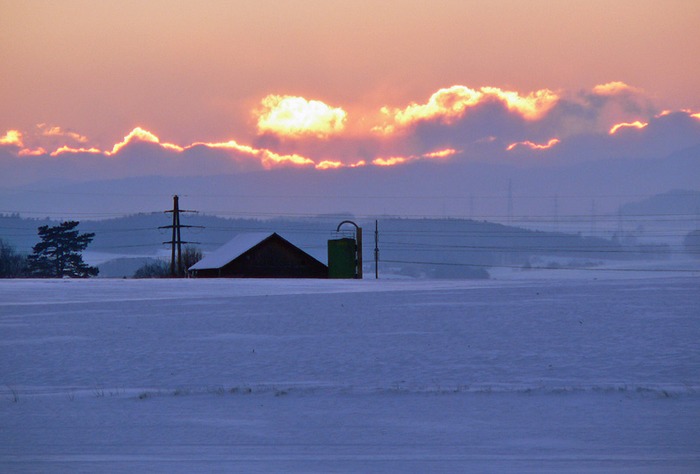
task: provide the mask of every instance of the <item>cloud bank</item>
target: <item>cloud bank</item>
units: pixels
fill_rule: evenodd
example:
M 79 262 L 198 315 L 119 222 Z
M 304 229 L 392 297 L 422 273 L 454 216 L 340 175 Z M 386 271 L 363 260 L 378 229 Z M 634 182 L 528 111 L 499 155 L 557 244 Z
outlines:
M 41 123 L 32 130 L 11 129 L 0 132 L 0 167 L 3 171 L 2 185 L 8 186 L 45 178 L 83 178 L 141 176 L 155 174 L 176 176 L 233 173 L 282 167 L 302 167 L 319 171 L 349 167 L 378 167 L 399 166 L 418 161 L 502 161 L 536 165 L 541 162 L 564 164 L 584 160 L 662 156 L 700 143 L 700 113 L 689 110 L 670 111 L 657 108 L 643 90 L 615 80 L 583 91 L 555 91 L 544 89 L 524 93 L 489 86 L 474 88 L 458 85 L 440 89 L 425 99 L 400 106 L 387 105 L 363 115 L 348 113 L 342 106 L 297 96 L 272 94 L 264 97 L 253 111 L 257 137 L 248 145 L 230 137 L 218 142 L 171 143 L 161 141 L 155 132 L 136 126 L 120 141 L 107 149 L 100 149 L 81 133 L 58 125 Z

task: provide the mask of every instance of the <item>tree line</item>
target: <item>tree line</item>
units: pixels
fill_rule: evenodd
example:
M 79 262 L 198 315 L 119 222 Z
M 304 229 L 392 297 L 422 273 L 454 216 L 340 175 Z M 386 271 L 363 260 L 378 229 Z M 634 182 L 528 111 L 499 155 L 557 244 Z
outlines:
M 96 276 L 100 273 L 98 267 L 87 265 L 83 260 L 82 253 L 94 239 L 95 233 L 82 233 L 77 230 L 78 221 L 66 221 L 54 226 L 45 225 L 38 227 L 37 232 L 40 240 L 32 249 L 32 254 L 26 255 L 18 252 L 9 244 L 0 238 L 0 278 L 87 278 Z M 173 276 L 171 272 L 170 265 L 164 262 L 155 262 L 144 265 L 134 273 L 134 278 L 165 278 Z M 202 253 L 200 249 L 187 245 L 183 250 L 183 258 L 184 268 L 188 268 L 202 258 Z
M 24 277 L 47 278 L 85 278 L 97 276 L 99 272 L 98 268 L 86 264 L 83 260 L 82 253 L 94 238 L 95 233 L 80 233 L 77 229 L 79 221 L 65 221 L 56 226 L 50 226 L 46 225 L 38 227 L 37 231 L 40 241 L 34 246 L 30 255 L 26 256 L 15 251 L 11 246 L 0 239 L 0 277 L 9 278 Z
M 96 267 L 87 265 L 83 260 L 82 253 L 92 241 L 95 233 L 80 233 L 77 229 L 79 221 L 66 221 L 54 226 L 45 225 L 38 227 L 37 232 L 40 240 L 32 249 L 32 254 L 26 255 L 18 252 L 8 243 L 0 237 L 0 278 L 87 278 L 97 276 L 100 270 Z M 186 275 L 172 275 L 170 265 L 162 261 L 156 261 L 144 265 L 135 272 L 134 278 L 156 278 L 181 277 Z M 700 259 L 700 229 L 687 234 L 682 242 L 686 253 Z M 202 258 L 202 251 L 196 247 L 186 246 L 183 250 L 183 267 L 187 269 Z

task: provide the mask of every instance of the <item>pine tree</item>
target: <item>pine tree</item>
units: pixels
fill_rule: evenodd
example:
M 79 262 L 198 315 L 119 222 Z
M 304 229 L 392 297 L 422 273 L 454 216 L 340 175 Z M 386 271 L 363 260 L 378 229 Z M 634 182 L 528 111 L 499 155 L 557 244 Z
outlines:
M 66 221 L 57 226 L 51 227 L 47 225 L 38 227 L 38 235 L 42 240 L 33 247 L 33 254 L 29 256 L 29 263 L 32 276 L 47 278 L 61 278 L 65 277 L 76 278 L 85 278 L 98 275 L 98 268 L 89 266 L 83 262 L 81 252 L 85 250 L 94 237 L 95 233 L 87 233 L 81 234 L 75 229 L 80 222 L 74 221 Z

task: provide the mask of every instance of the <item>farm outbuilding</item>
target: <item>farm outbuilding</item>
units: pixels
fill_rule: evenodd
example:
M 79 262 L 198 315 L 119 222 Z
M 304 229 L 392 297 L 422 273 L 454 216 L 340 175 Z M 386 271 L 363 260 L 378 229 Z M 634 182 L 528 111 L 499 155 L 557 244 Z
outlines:
M 192 266 L 188 269 L 190 276 L 198 278 L 328 278 L 327 266 L 288 241 L 276 233 L 244 233 L 238 235 L 230 241 Z

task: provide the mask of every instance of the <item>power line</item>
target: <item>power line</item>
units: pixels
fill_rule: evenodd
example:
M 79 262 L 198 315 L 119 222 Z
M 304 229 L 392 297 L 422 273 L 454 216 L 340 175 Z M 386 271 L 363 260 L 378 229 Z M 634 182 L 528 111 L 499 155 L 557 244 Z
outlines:
M 431 199 L 437 200 L 444 199 L 455 199 L 468 201 L 474 199 L 487 199 L 502 200 L 505 196 L 501 194 L 424 194 L 420 195 L 400 193 L 390 194 L 334 194 L 334 197 L 347 200 L 370 199 L 414 199 L 418 200 Z M 40 188 L 12 188 L 0 187 L 0 192 L 12 194 L 26 193 L 52 195 L 83 196 L 148 197 L 163 197 L 163 193 L 100 191 L 73 191 L 51 190 Z M 197 198 L 223 198 L 252 199 L 311 199 L 328 198 L 327 194 L 321 193 L 316 194 L 310 193 L 306 194 L 290 193 L 212 193 L 188 192 L 180 197 Z M 615 198 L 649 198 L 649 194 L 628 193 L 626 194 L 559 194 L 559 198 L 568 199 Z M 552 194 L 518 194 L 517 199 L 552 199 Z
M 664 273 L 700 273 L 700 270 L 676 269 L 644 269 L 622 268 L 602 268 L 580 267 L 540 267 L 532 266 L 526 268 L 529 270 L 566 270 L 573 271 L 577 270 L 603 272 L 641 272 Z M 517 269 L 522 270 L 524 266 L 496 264 L 477 264 L 446 262 L 407 261 L 401 260 L 382 260 L 386 263 L 408 264 L 438 266 L 468 267 L 491 268 L 498 268 Z
M 216 217 L 235 216 L 253 218 L 279 218 L 290 217 L 328 219 L 351 214 L 355 218 L 378 219 L 417 219 L 489 221 L 509 221 L 514 225 L 524 225 L 533 223 L 590 224 L 591 217 L 590 213 L 550 214 L 535 213 L 531 214 L 484 214 L 476 216 L 452 215 L 448 216 L 435 214 L 412 214 L 388 215 L 347 213 L 327 214 L 316 212 L 312 213 L 296 212 L 279 212 L 214 210 L 207 210 L 205 214 Z M 698 215 L 692 211 L 687 213 L 637 213 L 631 214 L 607 213 L 596 214 L 597 223 L 603 222 L 616 223 L 621 219 L 626 223 L 647 223 L 652 219 L 654 223 L 663 222 L 690 222 L 698 220 Z M 46 217 L 53 216 L 71 216 L 95 219 L 101 217 L 108 218 L 137 216 L 145 213 L 134 213 L 130 211 L 118 212 L 92 212 L 17 210 L 0 209 L 0 213 L 34 215 Z

